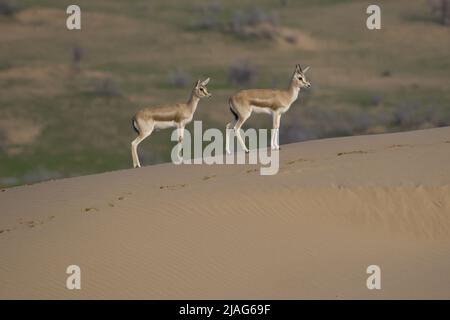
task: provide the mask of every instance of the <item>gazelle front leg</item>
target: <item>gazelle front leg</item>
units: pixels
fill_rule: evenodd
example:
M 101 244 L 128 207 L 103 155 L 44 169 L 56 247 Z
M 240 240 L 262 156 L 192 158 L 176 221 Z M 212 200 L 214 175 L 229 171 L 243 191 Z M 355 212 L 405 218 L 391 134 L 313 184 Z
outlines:
M 185 128 L 184 125 L 179 125 L 178 128 L 178 154 L 179 158 L 182 158 L 182 152 L 184 136 L 184 132 Z
M 273 128 L 271 132 L 271 149 L 274 150 L 279 150 L 279 141 L 278 143 L 279 137 L 279 130 L 281 114 L 275 113 L 273 115 Z
M 232 131 L 235 124 L 236 124 L 236 120 L 235 120 L 232 122 L 227 124 L 225 131 L 225 140 L 226 152 L 229 156 L 231 154 L 230 145 L 230 141 L 231 131 Z
M 179 126 L 178 129 L 178 142 L 182 144 L 182 143 L 184 139 L 184 128 L 185 130 L 184 126 Z

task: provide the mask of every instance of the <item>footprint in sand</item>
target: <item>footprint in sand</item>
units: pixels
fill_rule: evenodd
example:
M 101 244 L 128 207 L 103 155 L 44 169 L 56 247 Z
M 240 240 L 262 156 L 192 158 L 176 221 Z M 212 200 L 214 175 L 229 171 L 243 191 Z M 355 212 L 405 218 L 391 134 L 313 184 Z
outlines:
M 201 179 L 205 181 L 208 180 L 212 179 L 216 177 L 216 175 L 211 175 L 213 176 L 205 176 Z
M 84 208 L 83 212 L 84 211 L 86 213 L 92 212 L 91 213 L 95 211 L 96 212 L 100 211 L 99 210 L 98 208 L 92 207 L 87 207 L 89 208 Z
M 117 200 L 121 200 L 119 201 L 123 200 L 128 196 L 132 195 L 132 193 L 130 192 L 128 192 L 124 195 L 122 195 L 117 198 Z
M 53 214 L 52 216 L 48 216 L 48 217 L 41 220 L 24 220 L 21 218 L 18 219 L 19 226 L 27 227 L 29 228 L 33 228 L 37 226 L 42 225 L 54 219 L 55 217 Z M 14 230 L 15 230 L 19 228 L 20 227 L 16 226 L 11 229 Z M 9 228 L 8 231 L 11 231 Z
M 312 160 L 304 159 L 300 158 L 298 159 L 297 159 L 289 161 L 286 162 L 287 165 L 292 165 L 296 163 L 308 162 L 312 162 Z
M 0 229 L 0 234 L 10 232 L 14 230 L 16 230 L 22 227 L 33 228 L 37 226 L 42 225 L 56 218 L 52 215 L 40 220 L 24 220 L 21 218 L 18 219 L 18 225 L 14 226 L 11 228 L 4 229 Z
M 23 224 L 28 227 L 30 228 L 34 228 L 37 224 L 38 223 L 33 220 L 29 220 L 31 221 L 24 221 Z
M 411 147 L 411 145 L 407 144 L 395 144 L 388 146 L 387 149 L 396 149 L 406 147 Z
M 342 152 L 338 153 L 337 156 L 349 155 L 354 154 L 365 154 L 369 153 L 368 151 L 360 150 L 354 150 L 356 151 Z
M 107 202 L 107 206 L 111 208 L 114 208 L 116 205 L 115 200 L 121 201 L 125 200 L 128 196 L 132 195 L 132 192 L 126 192 L 126 193 L 116 197 L 114 200 L 111 200 Z M 84 209 L 84 212 L 100 211 L 101 210 L 95 207 L 89 207 Z
M 251 173 L 258 172 L 261 170 L 257 168 L 255 169 L 249 169 L 245 171 L 245 173 L 250 174 Z
M 160 186 L 160 189 L 163 190 L 167 190 L 174 191 L 185 187 L 189 185 L 187 184 L 180 184 L 176 185 L 172 185 Z
M 444 207 L 444 203 L 443 202 L 439 200 L 435 200 L 434 202 L 433 200 L 433 205 L 438 208 L 441 209 Z
M 293 173 L 299 173 L 303 172 L 303 169 L 296 170 L 292 170 L 292 166 L 295 164 L 300 163 L 313 162 L 313 160 L 301 158 L 296 159 L 285 162 L 285 165 L 287 166 L 282 166 L 279 168 L 279 172 L 282 173 L 286 174 Z

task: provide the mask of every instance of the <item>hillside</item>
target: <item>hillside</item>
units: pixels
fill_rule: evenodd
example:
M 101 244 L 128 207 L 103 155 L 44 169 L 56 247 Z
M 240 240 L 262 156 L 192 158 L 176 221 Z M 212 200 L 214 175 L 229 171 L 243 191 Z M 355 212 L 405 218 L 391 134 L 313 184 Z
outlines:
M 166 164 L 53 181 L 1 190 L 0 195 L 0 298 L 125 298 L 207 299 L 392 298 L 449 298 L 450 242 L 450 127 L 409 132 L 337 138 L 290 144 L 282 147 L 279 174 L 272 176 L 259 176 L 258 166 L 242 165 L 180 165 Z M 81 291 L 65 289 L 67 266 L 74 264 L 81 267 Z M 382 290 L 368 290 L 366 268 L 370 265 L 379 265 L 382 273 Z

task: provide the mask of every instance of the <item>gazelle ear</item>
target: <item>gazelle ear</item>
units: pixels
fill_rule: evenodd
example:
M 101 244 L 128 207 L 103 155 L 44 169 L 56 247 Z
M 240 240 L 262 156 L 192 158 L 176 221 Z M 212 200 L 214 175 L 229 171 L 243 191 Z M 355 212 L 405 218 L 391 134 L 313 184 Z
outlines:
M 309 70 L 310 66 L 307 66 L 303 71 L 303 73 L 305 73 Z
M 201 80 L 198 80 L 195 86 L 196 87 L 198 88 L 201 82 Z
M 208 78 L 204 80 L 201 84 L 204 86 L 205 86 L 209 83 L 210 79 L 209 76 Z

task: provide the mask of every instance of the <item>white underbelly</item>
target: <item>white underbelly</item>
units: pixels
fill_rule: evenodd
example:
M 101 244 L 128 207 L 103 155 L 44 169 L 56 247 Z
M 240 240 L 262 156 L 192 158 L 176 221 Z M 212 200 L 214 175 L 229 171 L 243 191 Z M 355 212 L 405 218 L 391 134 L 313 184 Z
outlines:
M 255 106 L 252 106 L 252 111 L 256 113 L 272 114 L 273 111 L 269 108 L 263 108 Z
M 164 129 L 169 128 L 176 127 L 176 125 L 175 121 L 156 121 L 155 124 L 154 128 L 157 129 Z

